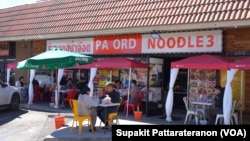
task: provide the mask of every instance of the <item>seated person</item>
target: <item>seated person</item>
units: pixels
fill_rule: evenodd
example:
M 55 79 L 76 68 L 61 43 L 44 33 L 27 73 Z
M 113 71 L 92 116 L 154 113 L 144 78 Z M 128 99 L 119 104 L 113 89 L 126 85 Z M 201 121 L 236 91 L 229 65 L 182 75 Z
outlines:
M 222 114 L 223 112 L 223 102 L 224 92 L 224 88 L 222 88 L 222 87 L 218 85 L 214 87 L 214 92 L 216 96 L 214 98 L 214 107 L 209 109 L 208 110 L 208 124 L 213 125 L 215 124 L 216 115 L 218 114 Z
M 100 119 L 105 125 L 105 127 L 103 128 L 107 129 L 109 125 L 108 124 L 108 120 L 107 122 L 109 112 L 110 113 L 117 112 L 117 107 L 115 106 L 111 106 L 113 107 L 106 107 L 106 112 L 105 114 L 105 109 L 103 107 L 99 107 L 97 111 L 97 114 Z M 120 94 L 114 89 L 116 88 L 115 85 L 110 83 L 110 84 L 107 85 L 106 90 L 106 95 L 109 95 L 110 99 L 111 97 L 111 102 L 114 103 L 119 103 L 120 101 Z M 105 98 L 106 97 L 101 97 L 101 99 Z M 106 118 L 105 116 L 106 113 Z
M 138 86 L 137 85 L 137 81 L 136 80 L 132 80 L 131 84 L 130 93 L 129 103 L 135 103 L 136 102 L 136 98 L 137 94 L 140 90 Z
M 98 103 L 97 102 L 93 100 L 93 98 L 89 96 L 90 92 L 90 88 L 86 86 L 84 87 L 80 90 L 80 93 L 78 97 L 78 103 L 79 115 L 84 115 L 82 116 L 89 115 L 90 115 L 92 119 L 92 125 L 95 132 L 96 130 L 95 126 L 96 122 L 97 114 L 96 107 L 98 107 Z M 91 131 L 93 130 L 89 129 L 90 132 L 93 132 Z

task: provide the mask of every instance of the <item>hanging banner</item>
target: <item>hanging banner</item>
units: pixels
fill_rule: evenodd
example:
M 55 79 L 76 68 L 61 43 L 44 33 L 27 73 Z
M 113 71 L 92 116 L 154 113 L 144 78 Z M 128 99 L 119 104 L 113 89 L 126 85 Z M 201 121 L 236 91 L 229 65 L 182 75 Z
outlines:
M 212 30 L 210 31 L 202 31 L 186 32 L 168 33 L 164 33 L 160 34 L 161 38 L 155 39 L 154 39 L 149 35 L 143 35 L 142 44 L 142 53 L 200 53 L 205 52 L 203 53 L 212 52 L 222 52 L 222 30 Z
M 9 56 L 9 42 L 0 42 L 0 56 Z
M 140 54 L 141 52 L 141 45 L 142 39 L 141 41 L 142 36 L 140 35 L 127 35 L 123 36 L 113 36 L 95 37 L 94 40 L 94 54 Z
M 93 54 L 93 39 L 91 38 L 83 38 L 79 39 L 70 39 L 54 40 L 47 40 L 47 50 L 48 50 L 53 47 L 58 47 L 66 51 L 74 52 L 82 54 Z

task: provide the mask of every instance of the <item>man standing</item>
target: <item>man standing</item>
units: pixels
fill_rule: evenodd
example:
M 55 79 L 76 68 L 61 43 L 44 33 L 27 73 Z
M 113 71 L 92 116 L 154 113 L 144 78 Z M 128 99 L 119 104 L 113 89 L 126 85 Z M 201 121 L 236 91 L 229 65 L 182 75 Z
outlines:
M 108 120 L 107 122 L 109 112 L 110 113 L 117 112 L 117 106 L 112 106 L 110 107 L 106 107 L 106 112 L 105 114 L 105 109 L 102 107 L 101 107 L 97 110 L 97 114 L 100 119 L 105 125 L 105 127 L 103 128 L 107 129 L 109 125 L 108 124 Z M 111 102 L 114 103 L 119 103 L 120 101 L 120 96 L 119 92 L 116 91 L 116 86 L 113 84 L 108 84 L 106 88 L 106 95 L 109 95 L 110 99 L 111 97 Z M 102 97 L 101 99 L 105 98 L 106 97 Z

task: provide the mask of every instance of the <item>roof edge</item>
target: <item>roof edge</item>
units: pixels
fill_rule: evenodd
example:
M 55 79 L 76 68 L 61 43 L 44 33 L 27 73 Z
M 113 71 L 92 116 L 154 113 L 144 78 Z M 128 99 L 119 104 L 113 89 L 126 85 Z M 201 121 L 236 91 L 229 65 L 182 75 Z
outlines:
M 194 30 L 208 29 L 221 28 L 228 28 L 249 27 L 250 23 L 250 19 L 245 20 L 226 21 L 214 22 L 199 23 L 185 24 L 165 25 L 157 26 L 137 27 L 126 28 L 116 29 L 107 29 L 103 30 L 85 31 L 74 32 L 62 33 L 48 34 L 36 35 L 32 35 L 22 36 L 6 37 L 0 38 L 0 41 L 10 41 L 29 40 L 43 40 L 47 39 L 47 40 L 51 39 L 72 38 L 86 37 L 101 36 L 111 35 L 128 34 L 149 33 L 155 31 L 160 31 L 164 32 L 173 31 Z

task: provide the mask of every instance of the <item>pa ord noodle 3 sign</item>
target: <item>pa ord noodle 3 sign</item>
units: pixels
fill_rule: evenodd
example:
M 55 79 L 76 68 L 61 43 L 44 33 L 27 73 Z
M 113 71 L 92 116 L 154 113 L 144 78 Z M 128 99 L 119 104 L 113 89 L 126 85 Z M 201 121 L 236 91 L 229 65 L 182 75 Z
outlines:
M 227 125 L 226 126 L 222 125 L 205 125 L 207 126 L 201 125 L 113 125 L 112 128 L 112 140 L 117 140 L 121 139 L 126 140 L 138 140 L 152 138 L 152 137 L 161 139 L 161 140 L 170 138 L 175 139 L 186 137 L 191 139 L 194 140 L 206 139 L 206 138 L 210 139 L 223 140 L 227 140 L 238 139 L 239 141 L 243 140 L 244 141 L 250 140 L 250 126 L 248 125 L 231 126 Z
M 141 34 L 125 35 L 103 36 L 88 38 L 63 39 L 61 40 L 47 40 L 47 50 L 53 47 L 58 47 L 62 49 L 67 51 L 76 52 L 82 54 L 92 54 L 96 55 L 113 54 L 137 54 L 160 53 L 205 53 L 222 52 L 222 30 L 209 30 L 205 31 L 194 31 L 186 32 L 164 33 L 160 33 L 160 38 L 155 39 L 150 36 L 150 34 Z

